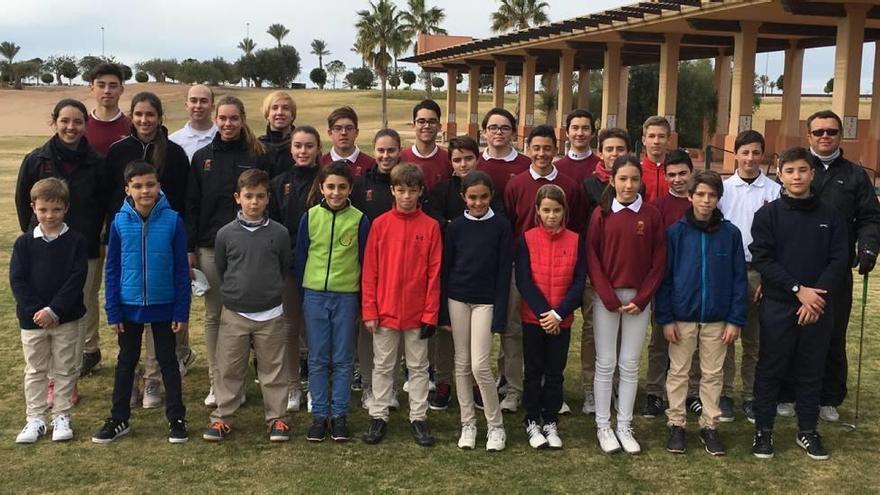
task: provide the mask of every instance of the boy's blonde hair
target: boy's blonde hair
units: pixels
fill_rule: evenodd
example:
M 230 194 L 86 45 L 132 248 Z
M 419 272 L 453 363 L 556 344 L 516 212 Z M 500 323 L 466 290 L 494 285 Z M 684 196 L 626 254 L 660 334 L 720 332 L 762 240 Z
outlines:
M 37 181 L 32 187 L 30 191 L 30 198 L 32 203 L 39 199 L 51 202 L 59 202 L 65 205 L 65 207 L 69 205 L 69 200 L 70 196 L 69 189 L 65 181 L 58 178 L 51 177 Z
M 292 115 L 292 121 L 295 121 L 297 114 L 297 107 L 295 102 L 291 96 L 287 92 L 281 91 L 273 91 L 265 97 L 262 103 L 262 107 L 264 118 L 268 119 L 271 106 L 276 100 L 286 100 L 290 103 Z
M 411 163 L 401 163 L 393 168 L 390 175 L 391 186 L 404 186 L 425 188 L 424 175 L 420 167 Z

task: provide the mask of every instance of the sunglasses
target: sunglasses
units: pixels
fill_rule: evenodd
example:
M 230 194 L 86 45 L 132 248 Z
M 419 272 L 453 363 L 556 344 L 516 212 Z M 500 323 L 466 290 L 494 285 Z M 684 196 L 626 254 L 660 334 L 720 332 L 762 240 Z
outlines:
M 832 137 L 837 136 L 840 131 L 839 129 L 817 129 L 809 132 L 815 137 L 821 137 L 826 134 Z

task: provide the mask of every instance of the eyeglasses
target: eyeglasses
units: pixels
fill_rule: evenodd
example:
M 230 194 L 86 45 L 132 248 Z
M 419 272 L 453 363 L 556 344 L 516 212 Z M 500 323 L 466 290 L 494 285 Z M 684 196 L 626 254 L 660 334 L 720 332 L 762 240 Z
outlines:
M 331 127 L 331 131 L 338 133 L 346 132 L 347 133 L 351 133 L 355 131 L 356 127 L 352 125 L 343 126 L 341 125 L 335 125 Z
M 835 128 L 833 129 L 816 129 L 809 132 L 815 137 L 821 137 L 826 134 L 832 137 L 839 135 L 840 130 Z
M 439 120 L 435 119 L 425 119 L 421 118 L 415 120 L 415 124 L 418 126 L 422 127 L 429 126 L 435 126 L 439 124 Z
M 510 132 L 512 131 L 512 127 L 508 125 L 490 125 L 486 128 L 489 132 L 494 133 L 498 132 L 505 133 Z

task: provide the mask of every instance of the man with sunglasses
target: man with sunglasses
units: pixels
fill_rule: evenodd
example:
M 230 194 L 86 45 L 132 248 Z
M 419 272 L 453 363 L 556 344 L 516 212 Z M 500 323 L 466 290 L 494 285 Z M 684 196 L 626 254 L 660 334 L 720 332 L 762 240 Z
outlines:
M 880 243 L 880 208 L 872 181 L 862 167 L 844 158 L 841 143 L 842 122 L 839 116 L 829 109 L 812 114 L 806 121 L 812 162 L 815 172 L 813 184 L 814 193 L 825 203 L 834 207 L 843 214 L 848 226 L 848 245 L 850 266 L 858 267 L 859 274 L 866 275 L 874 268 Z M 833 306 L 833 332 L 826 361 L 820 401 L 820 418 L 826 421 L 839 421 L 838 409 L 847 394 L 847 375 L 846 332 L 852 306 L 853 272 L 847 271 L 844 280 L 835 293 L 839 294 Z

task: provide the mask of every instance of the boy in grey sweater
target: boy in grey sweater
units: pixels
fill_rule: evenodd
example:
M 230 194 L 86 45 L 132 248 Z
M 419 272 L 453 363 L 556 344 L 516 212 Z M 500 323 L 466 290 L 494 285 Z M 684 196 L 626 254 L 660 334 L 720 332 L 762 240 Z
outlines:
M 217 376 L 214 384 L 217 407 L 211 414 L 211 424 L 202 437 L 209 441 L 221 441 L 229 434 L 232 417 L 240 405 L 240 398 L 252 341 L 256 360 L 270 442 L 286 441 L 290 439 L 290 432 L 286 417 L 288 379 L 283 371 L 286 336 L 282 315 L 282 294 L 284 287 L 284 274 L 288 272 L 292 256 L 289 234 L 282 225 L 268 218 L 266 211 L 268 200 L 268 173 L 258 169 L 252 169 L 240 174 L 234 198 L 240 208 L 236 219 L 220 229 L 215 240 L 215 262 L 222 283 L 220 289 L 223 303 L 217 347 Z

